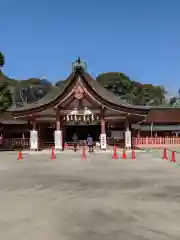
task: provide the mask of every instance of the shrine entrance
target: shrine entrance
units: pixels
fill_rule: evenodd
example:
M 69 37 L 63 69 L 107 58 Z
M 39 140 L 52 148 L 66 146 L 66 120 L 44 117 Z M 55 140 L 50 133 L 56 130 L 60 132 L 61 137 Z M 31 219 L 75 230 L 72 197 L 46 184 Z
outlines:
M 100 141 L 100 137 L 101 131 L 100 125 L 73 125 L 69 126 L 67 125 L 64 130 L 65 130 L 65 134 L 64 139 L 65 142 L 72 142 L 72 138 L 73 134 L 75 134 L 77 135 L 79 140 L 81 141 L 85 141 L 87 138 L 88 134 L 90 134 L 93 139 L 94 142 L 98 142 Z
M 88 136 L 89 133 L 93 139 L 94 143 L 100 141 L 101 128 L 101 124 L 98 115 L 92 113 L 89 109 L 86 108 L 82 110 L 75 110 L 71 112 L 71 114 L 64 116 L 63 129 L 64 127 L 64 141 L 65 143 L 69 142 L 68 143 L 72 142 L 73 133 L 77 135 L 80 142 L 85 142 Z
M 45 123 L 41 123 L 39 126 L 39 130 L 40 144 L 40 148 L 49 148 L 54 145 L 54 138 L 55 124 Z

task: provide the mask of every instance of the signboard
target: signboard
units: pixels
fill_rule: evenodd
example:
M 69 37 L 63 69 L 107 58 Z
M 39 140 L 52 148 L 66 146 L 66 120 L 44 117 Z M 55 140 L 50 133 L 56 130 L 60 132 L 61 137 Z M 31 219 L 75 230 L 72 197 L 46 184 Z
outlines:
M 106 142 L 106 134 L 101 134 L 100 137 L 100 145 L 102 150 L 106 150 L 107 145 Z
M 54 134 L 55 148 L 55 149 L 60 150 L 62 150 L 62 131 L 55 131 Z
M 36 130 L 32 130 L 31 132 L 30 130 L 30 150 L 38 150 L 38 134 Z
M 127 148 L 131 148 L 131 131 L 127 130 L 126 132 L 125 130 L 125 147 Z
M 111 133 L 111 138 L 119 140 L 123 140 L 124 138 L 124 131 L 113 130 L 109 132 Z

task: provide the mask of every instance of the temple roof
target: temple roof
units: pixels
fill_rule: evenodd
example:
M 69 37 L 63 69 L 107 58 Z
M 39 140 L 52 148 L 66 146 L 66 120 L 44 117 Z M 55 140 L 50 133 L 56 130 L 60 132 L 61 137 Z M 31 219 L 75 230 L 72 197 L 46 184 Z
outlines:
M 100 104 L 105 107 L 119 111 L 123 111 L 128 112 L 146 115 L 150 108 L 149 106 L 143 106 L 135 105 L 128 103 L 128 101 L 122 99 L 118 96 L 106 89 L 90 76 L 86 71 L 86 64 L 80 61 L 80 57 L 73 65 L 72 73 L 70 75 L 66 80 L 62 82 L 61 86 L 56 86 L 41 99 L 36 102 L 29 104 L 25 104 L 20 107 L 12 107 L 7 110 L 13 113 L 17 113 L 35 111 L 40 111 L 40 110 L 48 107 L 49 105 L 54 106 L 59 102 L 61 102 L 68 92 L 70 92 L 77 83 L 78 79 L 80 78 L 83 84 L 83 85 Z
M 102 105 L 106 106 L 106 104 L 109 106 L 118 110 L 118 108 L 125 109 L 125 108 L 130 110 L 131 109 L 142 111 L 147 111 L 151 108 L 147 106 L 141 106 L 129 104 L 128 102 L 120 98 L 111 92 L 106 89 L 102 86 L 96 81 L 87 73 L 83 71 L 81 72 L 74 72 L 62 83 L 60 87 L 55 87 L 41 99 L 38 101 L 31 104 L 26 104 L 21 107 L 15 108 L 11 107 L 8 111 L 14 112 L 18 112 L 27 111 L 43 107 L 53 102 L 55 102 L 59 99 L 65 95 L 75 82 L 79 76 L 80 76 L 83 81 L 83 82 L 87 88 L 92 90 L 91 91 L 95 94 L 96 94 L 100 101 L 102 100 Z

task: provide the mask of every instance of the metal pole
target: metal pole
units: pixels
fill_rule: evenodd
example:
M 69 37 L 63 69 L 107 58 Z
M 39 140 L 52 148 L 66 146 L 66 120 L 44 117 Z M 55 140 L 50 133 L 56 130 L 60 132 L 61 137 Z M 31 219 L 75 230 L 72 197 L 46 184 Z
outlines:
M 153 125 L 153 121 L 151 124 L 151 139 L 152 137 Z

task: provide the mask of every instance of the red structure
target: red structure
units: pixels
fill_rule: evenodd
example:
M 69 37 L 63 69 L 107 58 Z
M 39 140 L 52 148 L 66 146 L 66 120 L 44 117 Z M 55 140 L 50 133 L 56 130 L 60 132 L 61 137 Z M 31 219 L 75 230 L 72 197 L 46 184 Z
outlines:
M 36 102 L 31 104 L 27 104 L 22 107 L 10 108 L 6 113 L 1 116 L 0 121 L 3 126 L 3 131 L 2 129 L 4 148 L 13 148 L 15 147 L 44 149 L 53 145 L 56 150 L 63 150 L 65 146 L 72 147 L 72 136 L 74 133 L 78 134 L 80 146 L 84 146 L 88 134 L 91 134 L 97 147 L 105 150 L 110 146 L 116 144 L 117 148 L 129 149 L 132 147 L 142 148 L 175 145 L 180 145 L 180 138 L 178 138 L 178 132 L 180 120 L 180 108 L 174 108 L 154 107 L 134 105 L 128 103 L 104 88 L 87 73 L 84 62 L 79 59 L 73 64 L 72 72 L 60 87 L 55 87 L 43 98 Z

